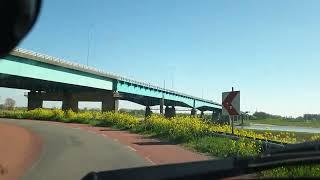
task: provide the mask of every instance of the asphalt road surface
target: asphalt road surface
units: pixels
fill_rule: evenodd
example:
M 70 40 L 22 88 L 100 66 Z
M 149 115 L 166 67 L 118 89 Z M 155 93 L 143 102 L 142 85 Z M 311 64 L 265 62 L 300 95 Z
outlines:
M 150 165 L 144 158 L 139 156 L 125 146 L 106 137 L 102 136 L 86 131 L 57 124 L 37 121 L 5 120 L 1 119 L 0 122 L 5 122 L 12 123 L 19 126 L 24 127 L 36 133 L 42 138 L 43 144 L 42 151 L 37 161 L 28 170 L 23 179 L 28 180 L 49 180 L 64 179 L 69 180 L 76 179 L 80 179 L 89 172 L 94 171 L 100 171 L 142 166 Z

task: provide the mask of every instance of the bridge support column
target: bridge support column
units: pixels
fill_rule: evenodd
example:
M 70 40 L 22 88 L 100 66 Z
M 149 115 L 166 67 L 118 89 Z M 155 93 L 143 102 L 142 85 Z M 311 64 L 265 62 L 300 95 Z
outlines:
M 78 100 L 76 99 L 72 93 L 68 92 L 63 94 L 62 105 L 62 110 L 66 111 L 67 110 L 71 110 L 75 112 L 78 112 Z
M 193 108 L 191 110 L 191 116 L 195 116 L 196 114 L 196 110 L 197 109 Z
M 169 108 L 170 109 L 168 105 L 167 107 L 166 105 L 164 114 L 165 118 L 169 118 L 169 110 L 170 112 Z
M 176 115 L 176 111 L 174 106 L 173 105 L 171 109 L 172 117 L 175 117 Z
M 102 112 L 111 111 L 116 112 L 118 111 L 119 101 L 116 97 L 115 99 L 113 92 L 108 92 L 110 93 L 105 93 L 107 94 L 103 97 L 102 104 Z
M 146 106 L 145 115 L 145 117 L 147 117 L 151 115 L 152 114 L 152 110 L 151 112 L 150 106 Z
M 171 118 L 176 116 L 176 112 L 174 106 L 171 107 L 171 108 L 167 106 L 166 105 L 165 112 L 165 117 L 167 118 Z
M 160 114 L 165 114 L 163 113 L 164 107 L 164 100 L 162 97 L 160 100 Z
M 32 92 L 28 92 L 28 110 L 34 110 L 32 109 L 42 108 L 43 104 L 43 100 L 39 98 L 38 94 L 37 96 L 38 93 L 34 91 L 30 91 Z
M 218 121 L 220 121 L 222 118 L 222 114 L 223 113 L 219 112 L 218 111 L 217 116 Z
M 212 114 L 211 120 L 214 121 L 219 121 L 219 112 L 217 111 L 213 111 Z
M 212 111 L 211 121 L 215 121 L 216 119 L 215 115 L 216 117 L 215 112 L 215 111 Z
M 200 118 L 204 118 L 204 111 L 201 111 Z

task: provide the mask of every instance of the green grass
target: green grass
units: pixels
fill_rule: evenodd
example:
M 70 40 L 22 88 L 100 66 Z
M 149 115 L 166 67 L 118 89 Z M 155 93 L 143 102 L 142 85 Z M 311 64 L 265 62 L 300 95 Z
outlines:
M 267 177 L 280 178 L 286 177 L 286 178 L 305 177 L 319 177 L 320 175 L 320 165 L 310 165 L 306 166 L 302 166 L 286 167 L 282 167 L 268 170 L 264 171 L 258 173 L 259 176 Z
M 277 119 L 262 119 L 260 120 L 254 120 L 244 121 L 244 122 L 245 125 L 249 125 L 250 123 L 257 124 L 268 124 L 272 125 L 287 126 L 303 127 L 307 127 L 320 128 L 320 120 L 295 120 Z
M 210 154 L 210 155 L 223 158 L 230 157 L 246 157 L 256 155 L 257 155 L 262 152 L 260 151 L 262 150 L 260 145 L 254 142 L 244 138 L 242 138 L 237 141 L 232 140 L 227 138 L 219 137 L 207 137 L 209 136 L 205 137 L 194 139 L 186 143 L 185 146 L 194 149 L 199 152 L 206 153 Z

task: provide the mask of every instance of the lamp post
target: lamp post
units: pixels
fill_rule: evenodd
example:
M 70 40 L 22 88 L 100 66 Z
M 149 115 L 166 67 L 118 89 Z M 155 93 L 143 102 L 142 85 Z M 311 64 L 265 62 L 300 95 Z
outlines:
M 92 24 L 91 25 L 88 30 L 88 34 L 87 45 L 87 52 L 86 65 L 89 66 L 89 61 L 90 49 L 90 45 L 92 38 L 92 31 L 94 27 Z

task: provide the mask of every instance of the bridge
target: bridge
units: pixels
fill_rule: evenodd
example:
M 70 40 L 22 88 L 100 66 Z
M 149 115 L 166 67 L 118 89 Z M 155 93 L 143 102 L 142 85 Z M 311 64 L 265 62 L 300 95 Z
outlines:
M 160 113 L 168 117 L 175 116 L 175 106 L 191 108 L 191 115 L 196 115 L 196 109 L 200 110 L 202 115 L 204 111 L 213 111 L 213 116 L 221 113 L 221 104 L 205 99 L 192 96 L 179 92 L 163 88 L 147 83 L 138 81 L 79 64 L 74 63 L 57 58 L 23 49 L 17 48 L 8 55 L 0 59 L 0 87 L 12 88 L 29 90 L 27 95 L 28 99 L 28 110 L 42 107 L 43 101 L 62 101 L 62 110 L 70 109 L 74 111 L 78 111 L 78 101 L 95 101 L 102 102 L 102 111 L 118 111 L 118 100 L 127 100 L 141 105 L 146 106 L 146 114 L 151 114 L 150 106 L 160 105 Z

